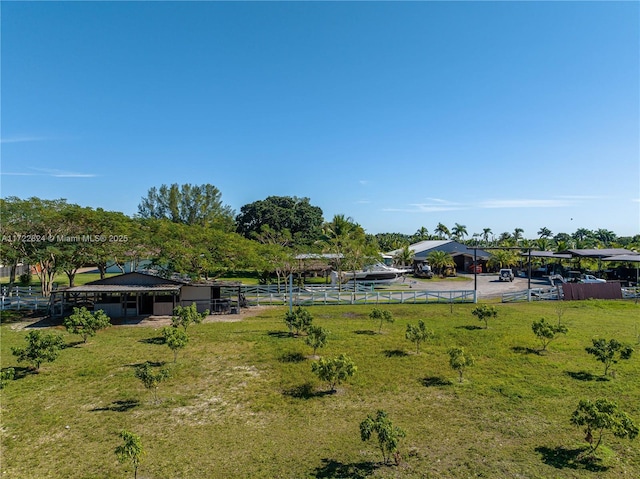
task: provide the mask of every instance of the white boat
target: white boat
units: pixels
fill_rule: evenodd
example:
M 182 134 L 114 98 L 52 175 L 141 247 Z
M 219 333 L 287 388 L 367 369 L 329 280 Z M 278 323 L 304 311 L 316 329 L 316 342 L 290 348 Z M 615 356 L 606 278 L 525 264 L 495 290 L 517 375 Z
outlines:
M 365 267 L 361 270 L 353 271 L 342 271 L 342 283 L 353 281 L 355 279 L 356 282 L 376 283 L 388 283 L 397 279 L 403 275 L 413 271 L 412 269 L 400 269 L 388 266 L 381 263 L 376 263 Z M 334 271 L 331 273 L 332 285 L 338 282 L 338 273 Z

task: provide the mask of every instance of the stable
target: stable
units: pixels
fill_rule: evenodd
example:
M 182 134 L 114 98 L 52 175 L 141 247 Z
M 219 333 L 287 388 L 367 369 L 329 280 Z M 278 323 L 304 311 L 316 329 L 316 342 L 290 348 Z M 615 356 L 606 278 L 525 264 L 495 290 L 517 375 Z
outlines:
M 153 275 L 136 272 L 131 272 L 91 282 L 84 285 L 53 291 L 51 301 L 51 312 L 53 317 L 60 317 L 71 311 L 73 307 L 86 307 L 92 310 L 103 310 L 109 317 L 116 318 L 152 315 L 156 316 L 171 315 L 177 305 L 188 306 L 195 303 L 199 312 L 203 312 L 208 309 L 212 313 L 230 313 L 237 312 L 242 299 L 240 282 L 211 282 L 195 283 L 163 278 Z

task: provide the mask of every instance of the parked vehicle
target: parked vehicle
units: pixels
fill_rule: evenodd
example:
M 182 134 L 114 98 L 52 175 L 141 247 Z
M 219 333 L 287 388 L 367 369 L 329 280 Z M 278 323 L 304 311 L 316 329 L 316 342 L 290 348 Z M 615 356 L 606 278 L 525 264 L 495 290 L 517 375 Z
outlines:
M 598 278 L 592 275 L 586 274 L 581 276 L 580 283 L 606 283 L 606 280 Z
M 501 269 L 499 273 L 499 280 L 502 281 L 508 281 L 512 282 L 514 278 L 514 274 L 512 270 L 510 269 Z
M 433 272 L 430 266 L 431 265 L 429 265 L 425 263 L 417 267 L 414 271 L 414 276 L 420 278 L 424 278 L 429 279 L 433 278 Z
M 482 265 L 480 264 L 471 264 L 467 269 L 469 273 L 478 273 L 478 274 L 483 272 Z

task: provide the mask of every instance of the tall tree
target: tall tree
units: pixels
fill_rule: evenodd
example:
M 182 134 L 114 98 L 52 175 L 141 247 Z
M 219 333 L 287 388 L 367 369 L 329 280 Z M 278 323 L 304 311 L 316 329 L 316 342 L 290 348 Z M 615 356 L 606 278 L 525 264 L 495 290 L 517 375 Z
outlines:
M 427 228 L 423 226 L 422 226 L 415 232 L 412 238 L 413 238 L 413 242 L 418 242 L 427 240 L 431 239 Z
M 377 243 L 368 241 L 364 230 L 361 226 L 354 222 L 352 218 L 339 214 L 329 222 L 324 223 L 322 230 L 322 236 L 319 242 L 325 252 L 335 255 L 334 261 L 337 268 L 338 276 L 341 277 L 344 270 L 357 270 L 363 266 L 368 262 L 377 259 L 378 254 L 377 249 Z
M 455 226 L 452 228 L 451 233 L 456 240 L 460 241 L 464 241 L 464 237 L 468 235 L 468 233 L 465 225 L 462 225 L 458 223 L 455 223 Z
M 68 232 L 65 228 L 66 224 L 63 220 L 62 211 L 70 207 L 64 199 L 54 200 L 44 200 L 34 197 L 24 200 L 11 196 L 2 202 L 2 233 L 12 241 L 3 241 L 2 250 L 2 256 L 14 261 L 18 258 L 26 261 L 35 268 L 36 273 L 41 283 L 42 293 L 45 297 L 50 294 L 54 277 L 61 270 L 60 257 L 62 253 L 61 247 Z
M 493 234 L 491 228 L 483 228 L 483 230 L 482 237 L 485 244 L 488 244 L 489 242 L 489 235 Z
M 434 230 L 439 239 L 449 238 L 451 237 L 451 233 L 448 228 L 447 226 L 446 226 L 442 223 L 438 223 L 438 224 Z
M 222 204 L 221 193 L 218 188 L 210 184 L 197 185 L 185 184 L 181 185 L 175 184 L 168 186 L 163 184 L 160 188 L 153 187 L 148 191 L 147 196 L 142 198 L 138 208 L 139 217 L 147 219 L 168 219 L 175 223 L 205 226 L 232 232 L 234 228 L 234 212 L 229 206 Z
M 270 196 L 264 199 L 242 206 L 240 212 L 236 218 L 237 232 L 248 238 L 252 238 L 264 233 L 266 227 L 272 233 L 281 234 L 287 231 L 294 243 L 308 245 L 319 239 L 323 220 L 323 213 L 321 208 L 311 205 L 309 198 L 303 198 L 284 196 Z
M 537 234 L 539 235 L 539 238 L 548 238 L 552 237 L 552 233 L 550 229 L 546 227 L 542 227 L 538 230 Z
M 611 243 L 615 241 L 617 237 L 614 232 L 603 228 L 595 230 L 594 235 L 595 239 L 597 239 L 603 247 L 608 248 L 611 244 Z
M 517 245 L 519 241 L 523 238 L 523 234 L 524 230 L 521 228 L 518 227 L 514 229 L 513 238 L 515 242 L 516 246 Z

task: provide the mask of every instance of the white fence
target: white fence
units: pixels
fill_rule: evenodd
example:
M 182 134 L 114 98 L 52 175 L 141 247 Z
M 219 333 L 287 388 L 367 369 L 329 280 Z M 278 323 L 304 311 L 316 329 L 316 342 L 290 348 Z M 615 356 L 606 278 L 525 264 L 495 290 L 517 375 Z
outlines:
M 278 292 L 277 287 L 261 286 L 242 287 L 241 293 L 248 305 L 285 305 L 291 303 L 295 305 L 334 305 L 416 303 L 474 303 L 476 299 L 475 291 L 471 290 L 443 291 L 370 291 L 364 292 L 342 291 L 335 289 L 322 287 L 318 288 L 311 288 L 307 287 L 303 289 L 294 288 L 291 293 L 283 288 Z

